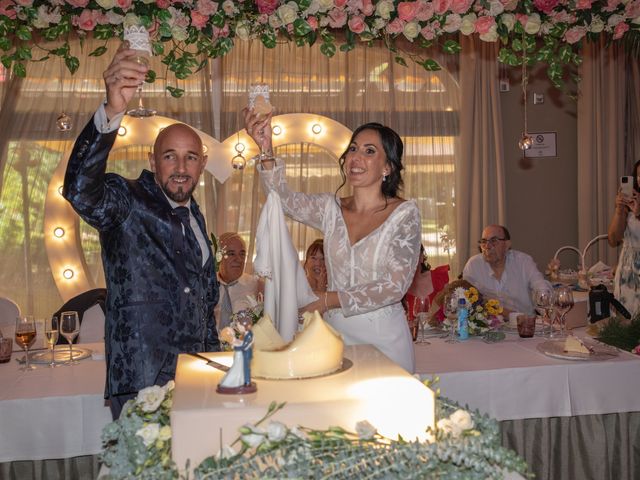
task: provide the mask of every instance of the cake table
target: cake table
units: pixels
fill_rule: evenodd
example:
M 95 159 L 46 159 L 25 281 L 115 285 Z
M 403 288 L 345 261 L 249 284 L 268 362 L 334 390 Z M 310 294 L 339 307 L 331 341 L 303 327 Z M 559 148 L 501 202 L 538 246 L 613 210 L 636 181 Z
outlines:
M 393 438 L 400 434 L 407 440 L 427 438 L 426 429 L 434 424 L 434 396 L 432 391 L 374 347 L 369 345 L 345 346 L 344 356 L 346 360 L 343 369 L 333 374 L 309 379 L 269 380 L 255 379 L 258 392 L 244 395 L 225 395 L 216 393 L 216 387 L 223 375 L 222 371 L 193 356 L 179 355 L 171 417 L 173 458 L 180 470 L 184 469 L 188 459 L 192 469 L 208 456 L 215 455 L 223 444 L 229 445 L 239 436 L 238 428 L 247 423 L 253 424 L 265 415 L 271 402 L 287 402 L 271 419 L 279 421 L 290 427 L 297 425 L 320 429 L 337 426 L 354 431 L 357 421 L 366 420 L 377 428 L 382 435 Z M 220 364 L 231 365 L 232 352 L 202 354 Z

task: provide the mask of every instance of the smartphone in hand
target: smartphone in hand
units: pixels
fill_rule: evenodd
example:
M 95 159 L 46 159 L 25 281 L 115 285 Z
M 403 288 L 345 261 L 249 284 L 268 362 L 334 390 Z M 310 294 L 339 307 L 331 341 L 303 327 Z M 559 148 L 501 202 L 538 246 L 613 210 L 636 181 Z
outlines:
M 622 194 L 626 197 L 630 199 L 633 197 L 634 187 L 634 180 L 633 176 L 622 176 L 620 179 L 620 190 Z

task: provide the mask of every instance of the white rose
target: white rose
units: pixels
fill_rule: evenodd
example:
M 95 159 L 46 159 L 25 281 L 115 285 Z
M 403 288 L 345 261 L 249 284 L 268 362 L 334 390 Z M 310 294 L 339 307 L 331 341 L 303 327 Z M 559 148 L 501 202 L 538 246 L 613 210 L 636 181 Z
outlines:
M 173 26 L 171 29 L 171 34 L 174 39 L 179 42 L 184 41 L 188 38 L 188 33 L 185 27 Z
M 245 41 L 250 38 L 250 25 L 245 21 L 241 21 L 236 25 L 235 32 L 236 37 L 240 39 Z M 218 263 L 222 261 L 222 252 L 216 252 L 216 260 Z M 220 259 L 218 259 L 218 254 L 220 254 Z
M 614 27 L 624 20 L 624 19 L 625 18 L 618 14 L 615 14 L 610 16 L 607 22 L 608 26 L 613 28 Z
M 236 10 L 235 3 L 231 0 L 226 0 L 222 3 L 221 7 L 227 16 L 232 16 Z
M 278 8 L 276 12 L 278 16 L 281 20 L 283 25 L 287 25 L 293 23 L 297 18 L 297 9 L 292 6 L 290 1 L 289 3 L 282 5 Z
M 171 439 L 172 433 L 171 427 L 168 425 L 164 425 L 166 426 L 161 427 L 159 431 L 158 438 L 159 440 L 164 441 Z
M 491 16 L 495 17 L 502 13 L 504 10 L 504 6 L 501 1 L 496 0 L 492 0 L 490 4 L 489 12 Z
M 500 17 L 503 24 L 507 29 L 510 33 L 512 31 L 515 25 L 515 15 L 514 15 L 510 13 L 505 13 L 507 14 L 504 14 Z
M 447 16 L 444 26 L 443 25 L 442 30 L 446 32 L 451 33 L 458 31 L 460 27 L 461 22 L 461 18 L 459 14 L 452 13 Z
M 544 21 L 541 26 L 540 31 L 543 35 L 545 35 L 549 34 L 553 26 L 550 22 Z
M 277 29 L 281 27 L 282 23 L 280 19 L 277 14 L 273 14 L 269 16 L 269 24 L 272 28 Z
M 48 11 L 47 12 L 48 6 L 42 5 L 38 7 L 36 19 L 32 22 L 34 27 L 40 29 L 48 28 L 50 23 L 49 18 L 50 17 Z M 57 23 L 59 22 L 54 22 Z
M 158 423 L 152 423 L 144 426 L 136 431 L 136 435 L 142 438 L 144 445 L 147 447 L 151 445 L 155 442 L 158 437 L 160 429 Z
M 333 0 L 317 0 L 318 6 L 320 11 L 326 12 L 332 8 L 334 4 Z
M 125 27 L 136 25 L 140 23 L 139 17 L 133 13 L 127 13 L 124 18 L 123 23 Z
M 637 17 L 632 20 L 632 22 L 633 24 L 640 25 L 640 16 Z
M 449 420 L 455 425 L 462 431 L 468 430 L 474 427 L 474 423 L 468 411 L 462 409 L 458 409 L 450 415 Z
M 106 17 L 109 24 L 113 25 L 117 25 L 122 24 L 124 20 L 124 16 L 118 14 L 113 11 L 109 11 L 106 13 Z
M 264 430 L 254 426 L 247 424 L 242 428 L 247 430 L 248 432 L 241 435 L 241 439 L 245 444 L 251 448 L 257 447 L 262 444 L 265 439 L 265 434 Z
M 589 27 L 589 30 L 594 33 L 599 33 L 603 30 L 605 25 L 604 22 L 601 17 L 597 16 L 593 16 L 592 19 L 591 23 Z
M 320 8 L 320 6 L 318 0 L 313 0 L 310 4 L 308 8 L 304 11 L 304 18 L 305 18 L 310 15 L 315 15 L 319 12 Z
M 228 445 L 224 445 L 219 451 L 216 456 L 216 458 L 221 459 L 225 459 L 230 458 L 236 455 L 237 453 L 234 448 Z
M 403 33 L 406 38 L 410 40 L 414 39 L 419 35 L 421 28 L 418 22 L 414 21 L 413 21 L 406 23 L 403 29 Z
M 386 21 L 381 18 L 376 18 L 373 23 L 373 27 L 375 30 L 379 30 L 384 28 L 386 25 Z
M 461 432 L 457 426 L 450 421 L 452 420 L 448 419 L 442 419 L 437 422 L 437 429 L 442 431 L 444 434 L 448 434 L 455 438 L 460 436 Z
M 101 7 L 106 10 L 110 10 L 111 9 L 115 6 L 115 0 L 96 0 L 96 3 Z
M 377 4 L 375 12 L 380 17 L 384 19 L 389 20 L 391 15 L 395 8 L 392 0 L 383 0 Z
M 471 35 L 475 30 L 475 23 L 477 19 L 477 15 L 473 12 L 462 17 L 460 28 L 460 32 L 464 35 Z
M 479 37 L 482 41 L 489 42 L 495 42 L 498 40 L 498 36 L 497 29 L 496 25 L 493 25 L 486 33 L 479 35 Z
M 136 403 L 138 403 L 144 412 L 151 412 L 156 411 L 161 404 L 165 397 L 165 392 L 163 388 L 155 385 L 140 390 L 136 398 Z
M 269 440 L 273 442 L 277 442 L 282 440 L 286 437 L 287 433 L 287 427 L 280 422 L 276 421 L 271 421 L 267 428 L 267 436 Z
M 535 13 L 529 16 L 524 29 L 527 34 L 535 34 L 539 32 L 541 24 L 541 20 L 539 14 Z
M 355 428 L 359 438 L 365 440 L 372 439 L 376 433 L 376 428 L 367 421 L 363 420 L 356 423 Z
M 290 433 L 300 439 L 305 440 L 307 439 L 307 434 L 303 431 L 297 426 L 294 427 L 290 429 Z
M 165 393 L 167 393 L 171 391 L 175 388 L 175 382 L 174 380 L 170 380 L 163 386 Z

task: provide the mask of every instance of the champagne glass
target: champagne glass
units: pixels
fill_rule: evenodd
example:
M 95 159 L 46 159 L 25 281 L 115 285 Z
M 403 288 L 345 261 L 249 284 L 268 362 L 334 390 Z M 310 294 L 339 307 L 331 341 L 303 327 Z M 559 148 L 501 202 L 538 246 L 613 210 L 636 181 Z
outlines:
M 421 343 L 430 344 L 426 339 L 425 327 L 428 321 L 428 313 L 430 306 L 429 297 L 415 297 L 412 308 L 414 321 L 418 322 L 419 327 L 417 339 L 417 343 Z
M 51 360 L 48 367 L 52 368 L 56 367 L 54 351 L 59 335 L 59 322 L 57 316 L 53 316 L 50 318 L 45 319 L 45 324 L 44 329 L 46 342 L 50 350 Z
M 79 332 L 79 322 L 78 313 L 74 311 L 61 312 L 61 316 L 59 330 L 61 335 L 66 339 L 69 344 L 69 360 L 68 364 L 75 364 L 79 362 L 73 360 L 73 356 L 72 345 L 73 341 Z
M 560 333 L 555 336 L 562 338 L 566 337 L 566 322 L 565 318 L 567 313 L 574 307 L 574 300 L 571 288 L 567 286 L 560 286 L 555 290 L 553 298 L 553 303 L 559 314 Z
M 535 307 L 537 313 L 542 316 L 541 336 L 545 336 L 545 330 L 546 318 L 550 323 L 550 318 L 549 314 L 552 308 L 552 298 L 553 292 L 549 289 L 535 289 L 533 295 L 533 299 Z M 549 335 L 551 335 L 553 328 L 551 324 L 549 324 Z
M 258 120 L 261 120 L 271 112 L 273 107 L 270 103 L 269 85 L 262 83 L 250 84 L 248 108 L 256 113 Z M 260 130 L 261 141 L 258 145 L 260 152 L 254 159 L 257 162 L 261 162 L 265 160 L 273 160 L 273 152 L 265 151 L 265 144 L 264 131 Z
M 444 297 L 444 301 L 443 310 L 445 315 L 448 320 L 450 328 L 448 338 L 444 341 L 447 343 L 458 343 L 459 341 L 456 337 L 457 314 L 458 306 L 458 298 L 454 293 L 450 293 Z
M 36 327 L 34 319 L 32 316 L 26 316 L 16 318 L 15 338 L 18 345 L 25 350 L 25 366 L 20 369 L 20 371 L 28 371 L 36 368 L 30 364 L 29 357 L 29 349 L 34 342 L 36 337 Z
M 130 48 L 136 51 L 135 61 L 140 64 L 149 67 L 152 53 L 149 34 L 145 26 L 139 23 L 129 25 L 125 25 L 123 39 L 129 42 Z M 142 94 L 142 83 L 137 88 L 138 100 L 138 106 L 126 112 L 133 117 L 142 118 L 154 116 L 156 112 L 155 110 L 148 108 L 143 105 Z

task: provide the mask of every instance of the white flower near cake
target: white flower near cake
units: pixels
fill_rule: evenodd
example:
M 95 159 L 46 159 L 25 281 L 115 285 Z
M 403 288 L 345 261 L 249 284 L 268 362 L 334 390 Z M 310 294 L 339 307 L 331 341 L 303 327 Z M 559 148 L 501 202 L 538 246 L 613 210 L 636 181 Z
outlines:
M 136 435 L 143 439 L 144 446 L 148 447 L 155 443 L 159 436 L 160 430 L 160 426 L 156 423 L 152 423 L 144 426 L 136 431 Z
M 153 385 L 140 390 L 136 398 L 136 402 L 141 406 L 142 411 L 147 412 L 151 412 L 157 410 L 161 403 L 164 399 L 166 394 L 165 388 L 158 386 Z
M 275 442 L 279 442 L 285 438 L 287 434 L 287 430 L 286 426 L 282 423 L 277 421 L 271 421 L 267 427 L 267 436 L 270 441 Z

